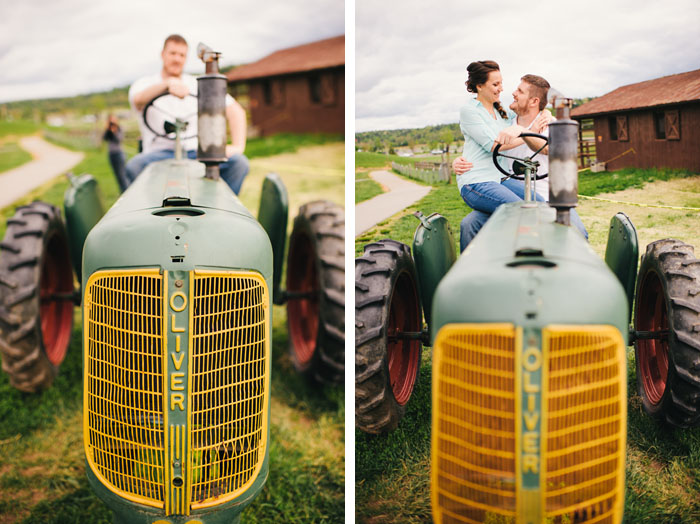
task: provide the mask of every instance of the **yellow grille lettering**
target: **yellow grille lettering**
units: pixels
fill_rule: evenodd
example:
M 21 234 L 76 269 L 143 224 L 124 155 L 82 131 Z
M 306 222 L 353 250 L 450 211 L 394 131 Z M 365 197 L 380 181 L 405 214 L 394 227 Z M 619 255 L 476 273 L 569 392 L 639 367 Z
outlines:
M 177 312 L 181 312 L 185 310 L 187 306 L 187 299 L 184 293 L 179 290 L 171 295 L 170 302 L 169 300 L 170 307 L 173 311 Z M 180 298 L 181 302 L 180 306 L 176 306 L 176 298 Z
M 523 387 L 523 391 L 527 393 L 538 393 L 540 390 L 540 385 L 536 383 L 531 383 L 531 372 L 526 370 L 523 374 L 523 378 L 524 382 Z M 530 395 L 528 401 L 531 397 L 531 399 L 535 399 L 535 395 Z
M 525 412 L 523 415 L 526 427 L 529 431 L 533 431 L 537 426 L 539 419 L 539 412 L 529 413 Z
M 531 473 L 535 474 L 539 473 L 539 456 L 531 454 L 524 454 L 522 458 L 522 471 L 525 473 Z
M 538 442 L 539 436 L 539 432 L 532 431 L 528 431 L 523 434 L 523 451 L 527 454 L 538 454 L 539 452 Z
M 184 390 L 184 373 L 180 372 L 171 373 L 170 377 L 171 379 L 170 390 L 175 391 L 180 391 Z
M 623 510 L 626 425 L 626 360 L 624 340 L 618 329 L 607 325 L 560 325 L 537 328 L 520 328 L 510 324 L 447 324 L 438 331 L 433 350 L 431 476 L 431 493 L 434 523 L 439 524 L 457 524 L 495 522 L 532 522 L 621 523 Z
M 176 407 L 181 411 L 184 411 L 184 402 L 185 398 L 182 393 L 171 393 L 170 398 L 170 411 L 174 411 Z
M 183 327 L 178 327 L 174 324 L 176 324 L 176 316 L 174 312 L 171 316 L 172 321 L 171 326 L 171 331 L 174 333 L 180 333 L 185 332 L 185 328 Z
M 151 269 L 97 271 L 85 283 L 83 322 L 84 352 L 84 447 L 90 470 L 107 489 L 123 499 L 157 508 L 167 515 L 189 515 L 192 510 L 225 504 L 246 492 L 258 476 L 266 455 L 268 429 L 270 337 L 270 302 L 266 280 L 253 271 L 192 271 L 175 276 L 186 285 L 172 288 L 173 272 Z
M 185 356 L 184 353 L 180 354 L 178 359 L 178 357 L 176 353 L 171 353 L 171 356 L 176 370 L 180 370 Z M 177 348 L 179 348 L 179 344 L 178 343 Z M 176 349 L 177 352 L 180 349 Z M 179 341 L 179 337 L 178 335 L 178 339 Z M 172 388 L 170 389 L 174 389 L 176 388 Z
M 537 371 L 541 367 L 542 361 L 542 354 L 539 348 L 531 346 L 524 351 L 523 356 L 523 366 L 527 371 L 532 372 Z

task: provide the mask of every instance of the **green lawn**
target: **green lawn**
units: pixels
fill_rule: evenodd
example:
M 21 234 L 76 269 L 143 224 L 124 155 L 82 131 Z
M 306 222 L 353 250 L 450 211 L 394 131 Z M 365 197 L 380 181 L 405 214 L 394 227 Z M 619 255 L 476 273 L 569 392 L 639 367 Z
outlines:
M 379 184 L 369 177 L 369 172 L 361 170 L 355 172 L 355 202 L 356 204 L 363 201 L 368 200 L 373 197 L 383 193 L 383 190 L 380 184 Z
M 398 429 L 388 435 L 370 436 L 356 429 L 356 522 L 361 523 L 431 523 L 430 476 L 431 348 L 424 348 L 419 381 Z M 628 384 L 629 397 L 625 516 L 626 523 L 700 523 L 700 433 L 698 429 L 679 430 L 659 426 L 642 412 L 641 401 L 637 394 L 633 347 L 628 349 Z M 631 202 L 647 202 L 653 197 L 673 205 L 699 207 L 700 175 L 675 170 L 626 170 L 613 173 L 585 173 L 580 177 L 579 192 L 588 195 L 607 193 L 606 197 Z M 620 205 L 581 201 L 578 210 L 591 235 L 591 246 L 602 255 L 607 237 L 607 225 L 614 212 L 620 209 L 632 216 L 640 239 L 640 252 L 644 250 L 647 241 L 665 237 L 678 237 L 696 245 L 696 254 L 700 256 L 700 216 L 697 211 L 660 210 Z M 356 239 L 356 256 L 362 253 L 362 245 L 383 238 L 392 238 L 411 245 L 413 234 L 418 223 L 412 212 L 418 209 L 424 213 L 439 212 L 448 218 L 458 243 L 458 224 L 469 210 L 459 196 L 455 184 L 438 186 L 425 198 Z M 625 189 L 625 193 L 608 194 Z
M 17 142 L 11 141 L 0 142 L 0 173 L 10 170 L 32 160 L 31 154 L 21 148 Z
M 57 380 L 49 390 L 35 395 L 21 393 L 10 387 L 6 374 L 0 373 L 0 491 L 0 523 L 111 523 L 111 513 L 92 492 L 87 483 L 82 444 L 81 310 L 76 309 L 72 343 Z M 275 306 L 273 312 L 272 374 L 270 441 L 270 474 L 263 492 L 243 514 L 243 521 L 251 523 L 341 523 L 344 515 L 344 396 L 342 387 L 318 386 L 305 381 L 294 371 L 289 357 L 285 308 Z M 290 225 L 300 203 L 321 197 L 337 202 L 344 202 L 344 145 L 332 142 L 308 148 L 306 139 L 300 139 L 297 153 L 251 160 L 251 173 L 244 184 L 241 199 L 257 214 L 259 187 L 268 165 L 276 165 L 290 193 Z M 88 172 L 97 178 L 105 202 L 110 205 L 118 196 L 118 188 L 104 151 L 94 146 L 85 148 L 86 157 L 73 171 L 77 174 Z M 68 182 L 60 176 L 19 201 L 16 206 L 38 198 L 60 206 Z M 4 235 L 6 219 L 14 214 L 14 206 L 0 210 L 0 239 Z M 72 142 L 70 133 L 63 132 L 57 139 L 76 147 L 80 142 Z M 304 171 L 305 177 L 297 176 L 296 171 Z

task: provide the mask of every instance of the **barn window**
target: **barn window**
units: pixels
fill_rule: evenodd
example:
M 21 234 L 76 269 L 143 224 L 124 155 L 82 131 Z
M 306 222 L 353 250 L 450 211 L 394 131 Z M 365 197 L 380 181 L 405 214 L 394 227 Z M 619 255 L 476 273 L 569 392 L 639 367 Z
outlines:
M 666 138 L 669 140 L 680 140 L 680 131 L 679 110 L 671 110 L 665 112 L 665 128 Z
M 656 139 L 666 139 L 666 129 L 665 116 L 664 112 L 657 111 L 653 113 L 655 135 Z
M 323 104 L 327 106 L 334 105 L 336 101 L 336 91 L 334 79 L 332 73 L 327 73 L 321 76 L 321 99 Z
M 628 141 L 629 139 L 628 134 L 627 115 L 618 115 L 616 118 L 617 136 L 620 141 Z
M 616 117 L 608 117 L 608 124 L 610 136 L 610 139 L 614 141 L 618 140 L 617 125 L 617 121 Z
M 322 97 L 321 81 L 319 75 L 312 75 L 308 77 L 310 98 L 311 102 L 316 104 L 321 103 Z
M 271 84 L 269 80 L 265 80 L 262 85 L 263 89 L 263 97 L 265 105 L 268 106 L 272 105 L 272 91 Z

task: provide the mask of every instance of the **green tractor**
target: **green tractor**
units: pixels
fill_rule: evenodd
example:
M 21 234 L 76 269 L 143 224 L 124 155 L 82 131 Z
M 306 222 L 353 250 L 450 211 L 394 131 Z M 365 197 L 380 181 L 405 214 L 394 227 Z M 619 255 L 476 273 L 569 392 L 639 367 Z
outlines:
M 31 393 L 49 387 L 65 356 L 72 332 L 74 305 L 81 304 L 83 329 L 83 431 L 88 480 L 99 497 L 111 508 L 118 523 L 142 524 L 239 522 L 241 512 L 260 491 L 268 478 L 272 305 L 286 303 L 292 360 L 299 371 L 313 378 L 338 383 L 344 378 L 344 211 L 326 200 L 302 205 L 289 241 L 286 291 L 280 287 L 286 240 L 288 204 L 286 189 L 277 175 L 266 176 L 257 221 L 219 177 L 218 166 L 224 159 L 226 133 L 223 114 L 226 78 L 218 73 L 218 54 L 206 49 L 199 54 L 207 64 L 207 73 L 198 78 L 199 130 L 208 137 L 206 151 L 199 144 L 198 161 L 183 159 L 178 147 L 175 159 L 151 164 L 104 216 L 96 182 L 90 174 L 74 178 L 65 196 L 65 225 L 57 208 L 39 201 L 19 208 L 9 221 L 0 259 L 0 347 L 3 367 L 14 387 Z M 178 119 L 164 131 L 177 141 L 184 126 Z M 74 272 L 82 287 L 74 292 Z
M 637 274 L 638 251 L 636 229 L 625 215 L 619 212 L 611 221 L 604 263 L 568 221 L 577 196 L 577 123 L 568 118 L 569 104 L 561 104 L 557 121 L 550 124 L 549 154 L 551 174 L 549 204 L 528 201 L 501 206 L 456 262 L 454 241 L 447 221 L 437 213 L 420 219 L 411 248 L 391 239 L 369 244 L 356 262 L 356 425 L 367 433 L 386 433 L 397 427 L 417 381 L 423 344 L 432 347 L 431 497 L 435 523 L 528 523 L 621 522 L 623 513 L 627 404 L 626 347 L 635 344 L 638 388 L 646 413 L 659 420 L 682 428 L 700 424 L 700 265 L 691 246 L 669 238 L 649 244 Z M 532 157 L 525 162 L 526 181 L 537 170 Z

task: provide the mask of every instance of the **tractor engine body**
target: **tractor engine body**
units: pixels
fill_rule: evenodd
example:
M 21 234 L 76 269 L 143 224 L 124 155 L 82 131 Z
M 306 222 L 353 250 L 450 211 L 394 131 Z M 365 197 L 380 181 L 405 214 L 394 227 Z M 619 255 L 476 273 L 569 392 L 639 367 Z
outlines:
M 574 229 L 555 222 L 555 210 L 544 204 L 526 206 L 516 203 L 501 206 L 437 287 L 433 302 L 431 334 L 433 339 L 432 480 L 432 512 L 437 523 L 504 522 L 538 524 L 544 522 L 621 522 L 623 509 L 626 426 L 626 358 L 628 307 L 625 292 L 615 276 Z
M 268 475 L 269 408 L 271 323 L 272 250 L 266 232 L 222 181 L 204 178 L 204 165 L 188 159 L 151 163 L 88 235 L 83 254 L 84 445 L 89 483 L 104 502 L 113 510 L 116 522 L 143 523 L 238 523 L 240 514 L 262 488 Z

